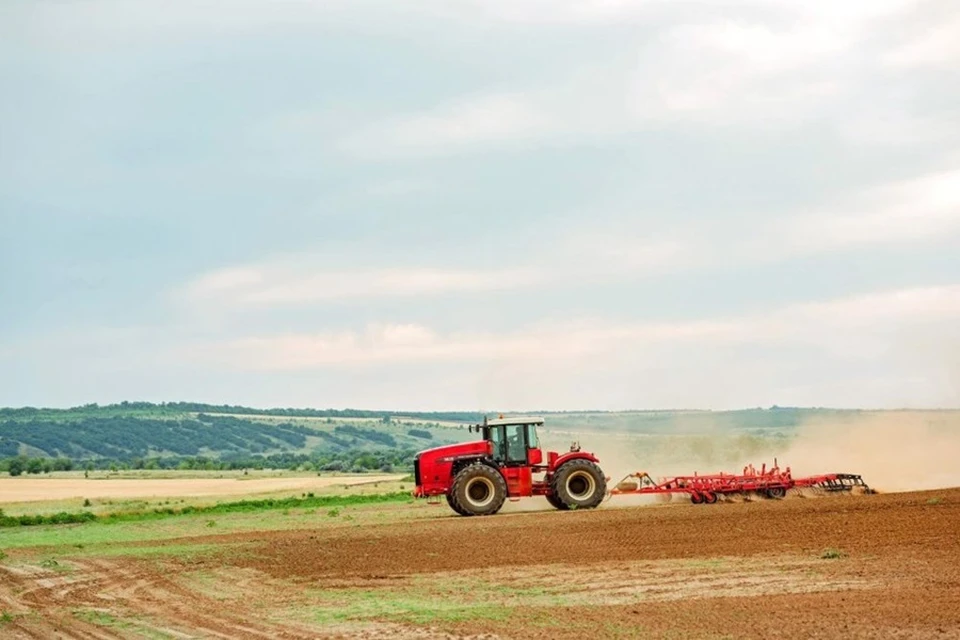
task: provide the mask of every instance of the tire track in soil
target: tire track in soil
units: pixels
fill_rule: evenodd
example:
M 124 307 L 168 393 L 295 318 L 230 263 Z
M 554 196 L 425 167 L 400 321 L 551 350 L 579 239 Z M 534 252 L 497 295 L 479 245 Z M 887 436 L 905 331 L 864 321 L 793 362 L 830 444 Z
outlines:
M 104 560 L 72 559 L 73 570 L 70 575 L 61 575 L 36 567 L 0 567 L 5 587 L 16 594 L 10 599 L 17 604 L 17 612 L 30 613 L 30 617 L 18 617 L 9 625 L 10 630 L 24 637 L 50 638 L 54 635 L 67 638 L 124 638 L 130 635 L 112 627 L 93 624 L 74 615 L 73 611 L 82 610 L 104 613 L 143 628 L 176 638 L 195 638 L 199 632 L 203 637 L 265 639 L 305 637 L 306 629 L 254 620 L 250 612 L 225 609 L 221 603 L 183 587 L 170 577 L 145 564 L 130 560 Z

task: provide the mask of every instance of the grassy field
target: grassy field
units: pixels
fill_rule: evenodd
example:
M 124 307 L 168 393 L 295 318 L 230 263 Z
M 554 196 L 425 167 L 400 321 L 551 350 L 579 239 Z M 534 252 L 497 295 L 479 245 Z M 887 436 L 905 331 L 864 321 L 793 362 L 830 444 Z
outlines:
M 131 502 L 106 506 L 102 513 L 144 513 L 143 517 L 121 518 L 116 521 L 94 522 L 81 524 L 0 529 L 0 550 L 9 555 L 12 549 L 44 547 L 42 554 L 45 559 L 75 556 L 78 549 L 87 554 L 107 553 L 111 554 L 138 555 L 146 549 L 149 554 L 157 553 L 153 543 L 180 538 L 239 532 L 283 530 L 319 526 L 358 526 L 364 522 L 400 521 L 413 514 L 376 504 L 352 503 L 348 494 L 336 494 L 345 498 L 341 503 L 316 507 L 274 509 L 260 508 L 223 513 L 202 512 L 160 517 L 151 516 L 151 504 Z M 156 505 L 162 507 L 171 506 L 180 509 L 191 504 L 186 498 Z M 411 498 L 391 502 L 413 503 Z M 53 505 L 45 505 L 45 511 L 54 510 Z

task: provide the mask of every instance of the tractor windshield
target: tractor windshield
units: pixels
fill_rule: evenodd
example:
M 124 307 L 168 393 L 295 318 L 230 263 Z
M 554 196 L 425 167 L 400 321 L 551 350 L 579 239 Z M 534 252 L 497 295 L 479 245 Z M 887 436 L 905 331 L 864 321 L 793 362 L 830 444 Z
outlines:
M 507 448 L 506 463 L 526 463 L 527 459 L 526 434 L 526 425 L 506 425 Z

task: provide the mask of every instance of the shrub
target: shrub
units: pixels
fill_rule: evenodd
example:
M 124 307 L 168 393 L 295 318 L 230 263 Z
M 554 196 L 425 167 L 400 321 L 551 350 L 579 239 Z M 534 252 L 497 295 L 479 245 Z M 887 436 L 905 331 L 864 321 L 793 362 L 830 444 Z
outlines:
M 20 458 L 12 458 L 8 464 L 8 471 L 11 476 L 19 476 L 23 474 L 24 468 L 24 461 Z

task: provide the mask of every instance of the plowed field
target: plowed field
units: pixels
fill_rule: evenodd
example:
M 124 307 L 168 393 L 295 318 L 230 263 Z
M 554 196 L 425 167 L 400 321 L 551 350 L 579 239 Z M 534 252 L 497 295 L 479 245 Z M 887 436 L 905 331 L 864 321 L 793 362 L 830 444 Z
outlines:
M 355 508 L 346 513 L 318 513 L 302 527 L 280 530 L 271 527 L 151 541 L 115 543 L 73 550 L 26 546 L 8 549 L 0 568 L 1 637 L 277 637 L 728 638 L 960 638 L 960 489 L 898 494 L 807 498 L 696 506 L 683 504 L 576 512 L 547 511 L 468 519 L 449 515 L 445 508 L 416 505 Z M 56 550 L 57 561 L 44 562 Z

